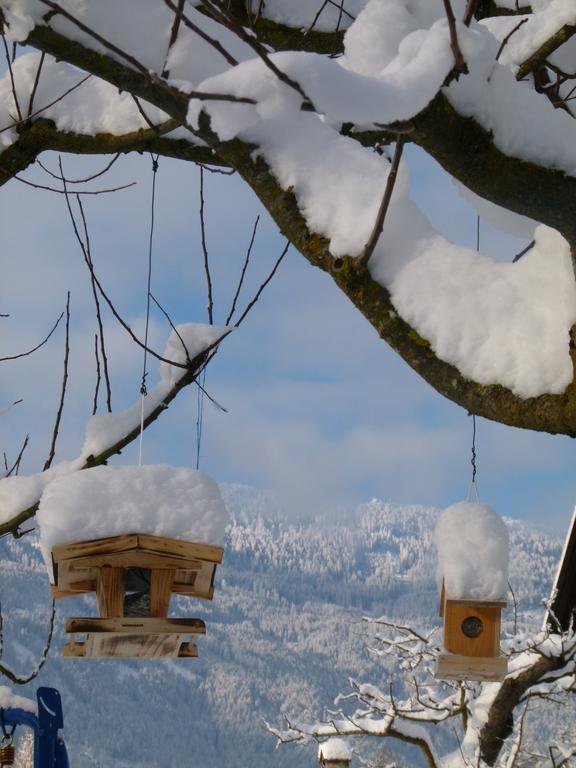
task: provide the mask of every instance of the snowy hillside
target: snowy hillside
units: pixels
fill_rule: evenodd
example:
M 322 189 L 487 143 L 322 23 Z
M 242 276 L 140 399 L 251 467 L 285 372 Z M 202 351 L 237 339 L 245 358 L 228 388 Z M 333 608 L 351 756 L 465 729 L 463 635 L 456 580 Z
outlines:
M 208 636 L 199 639 L 200 659 L 187 661 L 81 661 L 60 659 L 65 617 L 93 614 L 94 606 L 86 599 L 68 599 L 58 603 L 58 630 L 48 662 L 38 681 L 61 688 L 65 710 L 65 730 L 74 768 L 98 766 L 175 768 L 195 764 L 210 768 L 252 768 L 317 766 L 314 748 L 283 747 L 274 753 L 274 739 L 264 729 L 262 720 L 279 723 L 283 716 L 319 716 L 339 692 L 347 691 L 349 677 L 380 680 L 396 675 L 366 653 L 364 615 L 389 615 L 420 626 L 438 626 L 432 533 L 438 512 L 420 507 L 400 507 L 375 500 L 349 513 L 290 523 L 266 494 L 243 487 L 224 486 L 222 490 L 233 517 L 213 603 L 188 603 L 180 597 L 172 613 L 205 618 Z M 0 544 L 1 591 L 4 620 L 5 659 L 23 673 L 32 666 L 41 649 L 47 629 L 49 610 L 48 585 L 37 546 L 31 536 L 19 541 L 4 539 Z M 561 542 L 518 522 L 509 522 L 511 538 L 511 583 L 518 599 L 522 623 L 540 623 L 539 601 L 549 589 Z M 23 691 L 32 696 L 38 682 Z

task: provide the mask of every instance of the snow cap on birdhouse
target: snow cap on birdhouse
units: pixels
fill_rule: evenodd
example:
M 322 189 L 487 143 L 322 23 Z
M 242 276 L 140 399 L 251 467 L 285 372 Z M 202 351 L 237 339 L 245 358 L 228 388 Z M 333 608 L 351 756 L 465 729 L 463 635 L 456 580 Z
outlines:
M 348 768 L 351 760 L 353 751 L 346 739 L 338 737 L 332 737 L 319 745 L 318 754 L 320 765 L 326 768 Z
M 438 578 L 441 595 L 440 612 L 444 619 L 444 652 L 439 656 L 436 677 L 443 679 L 502 680 L 507 670 L 507 660 L 499 654 L 501 611 L 506 604 L 505 599 L 508 579 L 509 537 L 503 520 L 488 506 L 479 502 L 466 501 L 455 504 L 442 512 L 438 521 L 435 534 L 438 557 Z
M 438 556 L 437 576 L 440 590 L 443 584 L 445 592 L 451 599 L 488 600 L 504 600 L 507 591 L 509 551 L 509 534 L 503 521 L 488 505 L 478 502 L 462 501 L 449 507 L 442 512 L 438 520 L 435 532 L 435 539 Z
M 54 545 L 112 537 L 135 532 L 221 546 L 229 516 L 216 483 L 206 475 L 194 469 L 161 465 L 96 467 L 63 475 L 48 484 L 41 497 L 37 518 L 40 531 L 40 545 L 48 570 L 52 571 L 52 550 Z

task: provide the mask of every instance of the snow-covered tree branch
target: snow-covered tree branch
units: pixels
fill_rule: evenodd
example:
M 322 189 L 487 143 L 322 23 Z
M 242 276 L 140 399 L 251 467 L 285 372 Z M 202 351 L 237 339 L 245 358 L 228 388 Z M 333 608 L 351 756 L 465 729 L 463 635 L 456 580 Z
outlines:
M 425 632 L 383 618 L 367 621 L 371 627 L 371 649 L 375 656 L 392 657 L 405 673 L 405 685 L 398 692 L 369 683 L 352 682 L 352 692 L 337 697 L 338 710 L 328 712 L 324 720 L 314 723 L 288 722 L 286 729 L 268 726 L 281 743 L 297 741 L 302 744 L 335 736 L 399 739 L 420 748 L 428 766 L 439 768 L 462 768 L 485 765 L 510 768 L 529 746 L 522 741 L 524 719 L 529 701 L 536 698 L 544 699 L 551 706 L 557 706 L 560 700 L 574 691 L 576 684 L 576 640 L 573 632 L 554 634 L 547 631 L 534 636 L 526 635 L 508 636 L 503 646 L 509 658 L 509 673 L 502 683 L 439 682 L 432 677 L 436 659 L 440 650 L 434 632 Z M 456 748 L 444 755 L 434 746 L 439 728 L 456 734 Z M 552 752 L 568 760 L 569 745 L 558 748 L 551 744 Z
M 558 0 L 510 10 L 495 3 L 453 3 L 457 24 L 450 30 L 443 3 L 361 2 L 322 10 L 309 3 L 292 10 L 279 1 L 250 7 L 241 3 L 202 2 L 174 12 L 174 3 L 149 2 L 131 25 L 119 24 L 114 9 L 101 13 L 75 3 L 1 3 L 6 38 L 29 44 L 46 54 L 41 69 L 39 55 L 27 53 L 16 59 L 4 81 L 2 174 L 5 181 L 50 147 L 75 152 L 110 152 L 148 149 L 189 160 L 224 164 L 238 171 L 261 199 L 283 231 L 309 261 L 327 272 L 382 336 L 437 390 L 472 412 L 515 426 L 575 435 L 572 330 L 576 309 L 572 261 L 576 237 L 572 201 L 575 193 L 573 96 L 575 65 L 573 59 L 574 11 Z M 390 143 L 397 131 L 434 157 L 456 179 L 485 200 L 557 230 L 561 236 L 539 228 L 534 249 L 517 265 L 494 264 L 488 257 L 451 245 L 429 226 L 408 197 L 406 168 L 402 168 L 375 252 L 366 268 L 356 260 L 372 232 L 390 168 L 388 161 L 364 145 Z M 504 320 L 489 297 L 505 290 L 518 310 Z M 469 72 L 452 79 L 454 31 Z M 488 302 L 488 332 L 470 320 Z M 461 272 L 455 293 L 444 288 L 457 263 Z M 32 116 L 17 118 L 17 106 L 29 104 L 34 93 Z M 94 76 L 63 97 L 80 79 L 77 67 Z M 325 58 L 325 52 L 345 54 L 339 58 Z

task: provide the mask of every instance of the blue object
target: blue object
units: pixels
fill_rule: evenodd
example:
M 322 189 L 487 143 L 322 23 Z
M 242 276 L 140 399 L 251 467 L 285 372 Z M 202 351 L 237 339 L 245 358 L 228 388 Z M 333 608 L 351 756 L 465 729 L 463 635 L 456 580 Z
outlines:
M 37 690 L 38 715 L 19 708 L 0 709 L 0 719 L 4 726 L 14 726 L 23 725 L 31 728 L 34 732 L 34 768 L 69 768 L 69 763 L 66 747 L 63 739 L 59 732 L 63 727 L 63 716 L 60 693 L 54 688 L 42 687 Z

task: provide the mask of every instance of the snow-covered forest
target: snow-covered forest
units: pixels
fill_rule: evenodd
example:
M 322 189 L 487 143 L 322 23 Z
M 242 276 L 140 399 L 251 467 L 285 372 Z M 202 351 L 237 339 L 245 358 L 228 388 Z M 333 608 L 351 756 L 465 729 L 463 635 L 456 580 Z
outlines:
M 291 247 L 316 267 L 427 384 L 469 414 L 514 427 L 572 437 L 576 436 L 574 359 L 576 316 L 574 195 L 575 189 L 576 7 L 572 0 L 327 0 L 312 2 L 281 0 L 126 0 L 122 3 L 75 0 L 0 0 L 5 63 L 0 88 L 0 183 L 6 190 L 17 183 L 62 197 L 63 222 L 73 235 L 93 313 L 89 335 L 83 327 L 83 359 L 70 368 L 70 349 L 79 344 L 69 289 L 57 321 L 47 324 L 37 343 L 0 353 L 3 367 L 48 352 L 57 329 L 63 336 L 61 391 L 52 396 L 56 422 L 46 431 L 47 458 L 29 466 L 29 437 L 3 433 L 4 475 L 0 481 L 0 535 L 21 538 L 37 527 L 55 598 L 96 591 L 101 615 L 110 633 L 123 619 L 120 558 L 134 571 L 146 560 L 137 537 L 134 554 L 65 555 L 76 542 L 135 536 L 170 537 L 175 551 L 154 552 L 147 619 L 166 632 L 170 594 L 191 594 L 206 562 L 204 596 L 210 597 L 226 516 L 216 484 L 191 469 L 114 468 L 115 458 L 138 445 L 141 464 L 144 434 L 193 388 L 197 395 L 196 466 L 200 464 L 203 404 L 226 410 L 205 387 L 206 366 L 222 353 L 278 274 Z M 389 738 L 415 748 L 430 768 L 494 765 L 509 768 L 529 760 L 568 765 L 575 747 L 573 733 L 549 728 L 549 743 L 526 748 L 533 699 L 555 709 L 576 687 L 576 644 L 571 619 L 543 612 L 517 617 L 512 637 L 504 635 L 506 678 L 501 682 L 431 682 L 440 645 L 416 627 L 421 597 L 410 596 L 411 615 L 388 603 L 371 626 L 374 655 L 396 660 L 403 672 L 396 692 L 387 680 L 359 681 L 332 714 L 287 712 L 288 723 L 268 726 L 280 741 L 312 742 L 333 736 Z M 369 509 L 359 517 L 359 533 L 323 520 L 328 547 L 312 531 L 291 556 L 289 529 L 277 545 L 266 524 L 230 528 L 226 546 L 242 560 L 242 535 L 250 540 L 248 568 L 254 577 L 261 563 L 298 574 L 290 583 L 304 592 L 320 589 L 328 602 L 373 610 L 384 581 L 394 596 L 416 557 L 408 522 L 406 538 L 394 536 L 378 509 L 373 531 Z M 200 244 L 204 315 L 175 322 L 151 288 L 155 269 L 179 292 L 180 267 L 153 254 L 156 178 L 161 157 L 200 167 Z M 152 193 L 145 224 L 148 236 L 146 312 L 138 321 L 114 300 L 116 287 L 131 288 L 117 252 L 103 263 L 94 255 L 87 196 L 125 193 L 128 186 L 116 182 L 114 164 L 125 153 L 150 155 Z M 207 174 L 230 174 L 257 198 L 282 235 L 283 244 L 260 276 L 245 283 L 258 225 L 234 269 L 227 309 L 214 309 L 219 286 L 207 243 L 204 213 Z M 407 156 L 410 145 L 430 155 L 456 184 L 481 219 L 516 235 L 522 248 L 507 255 L 453 241 L 429 221 L 413 200 Z M 441 553 L 439 589 L 446 587 L 446 604 L 455 598 L 504 603 L 508 560 L 506 528 L 487 507 L 476 506 L 467 513 L 487 516 L 458 571 L 457 537 Z M 108 352 L 114 347 L 118 358 L 144 356 L 139 395 L 126 407 L 114 407 Z M 546 596 L 554 566 L 545 549 L 527 565 L 519 598 L 531 605 Z M 49 230 L 37 268 L 21 268 L 20 308 L 42 302 L 42 279 L 51 282 Z M 335 530 L 363 553 L 363 567 L 347 556 L 334 563 L 330 536 Z M 107 156 L 95 172 L 74 174 L 69 155 Z M 17 307 L 3 294 L 0 321 L 17 338 Z M 101 647 L 88 631 L 86 641 L 72 640 L 65 653 L 80 656 Z M 30 550 L 12 542 L 12 567 L 30 569 Z M 62 426 L 75 388 L 83 388 L 83 410 L 73 398 L 74 435 Z M 10 416 L 24 398 L 8 387 L 0 418 Z M 471 561 L 490 578 L 465 577 L 466 589 L 453 588 Z M 162 341 L 150 323 L 153 311 L 170 327 Z M 43 399 L 41 366 L 22 386 L 35 386 Z M 109 231 L 123 228 L 119 201 Z M 3 673 L 17 682 L 7 650 Z M 169 485 L 178 503 L 162 505 Z M 426 584 L 436 568 L 424 558 Z M 450 525 L 457 530 L 465 517 L 452 516 Z M 23 215 L 11 234 L 27 229 Z M 438 534 L 439 551 L 452 535 Z M 492 543 L 499 556 L 483 558 Z M 271 590 L 270 604 L 283 596 Z

